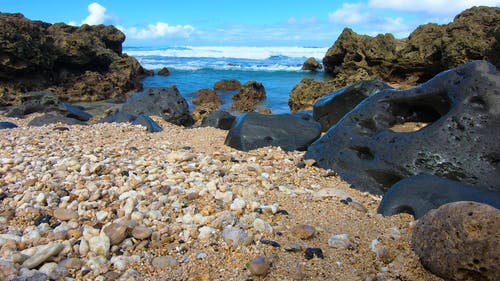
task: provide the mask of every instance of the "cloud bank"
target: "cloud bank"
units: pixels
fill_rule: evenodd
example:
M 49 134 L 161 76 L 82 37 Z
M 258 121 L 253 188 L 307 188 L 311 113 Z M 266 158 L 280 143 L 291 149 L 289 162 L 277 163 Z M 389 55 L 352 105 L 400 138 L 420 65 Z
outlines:
M 164 37 L 181 37 L 186 38 L 190 36 L 195 30 L 194 26 L 188 25 L 181 25 L 171 26 L 167 23 L 162 22 L 158 22 L 155 24 L 150 24 L 145 27 L 132 27 L 128 28 L 119 26 L 118 28 L 124 32 L 129 38 L 134 39 L 152 39 Z
M 448 15 L 452 16 L 470 7 L 483 5 L 488 6 L 496 6 L 500 5 L 500 0 L 456 0 L 452 1 L 448 0 L 420 0 L 416 1 L 412 0 L 369 0 L 368 4 L 371 7 L 383 9 L 387 9 L 410 12 L 423 12 L 432 15 Z

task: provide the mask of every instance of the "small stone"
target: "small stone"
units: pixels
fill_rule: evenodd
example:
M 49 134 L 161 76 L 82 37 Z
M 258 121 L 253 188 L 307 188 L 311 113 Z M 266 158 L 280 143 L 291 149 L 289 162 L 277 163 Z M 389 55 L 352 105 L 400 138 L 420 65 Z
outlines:
M 27 269 L 32 269 L 36 267 L 44 262 L 49 258 L 58 254 L 62 251 L 64 247 L 62 244 L 58 243 L 51 243 L 46 246 L 40 249 L 32 256 L 25 261 L 22 265 L 24 267 L 29 268 Z
M 208 240 L 214 236 L 217 232 L 218 231 L 214 228 L 206 226 L 204 226 L 199 229 L 198 239 L 201 240 Z
M 308 260 L 312 259 L 316 256 L 318 258 L 324 259 L 324 256 L 322 250 L 319 248 L 307 248 L 305 251 L 305 258 Z
M 142 240 L 147 239 L 151 237 L 152 231 L 151 229 L 143 225 L 139 225 L 135 227 L 134 228 L 132 231 L 132 235 L 134 238 Z
M 256 276 L 264 276 L 268 274 L 271 264 L 270 260 L 267 257 L 263 256 L 258 256 L 249 264 L 248 268 L 251 273 Z
M 242 213 L 244 208 L 245 208 L 246 204 L 245 200 L 244 200 L 240 198 L 236 198 L 232 203 L 229 208 L 239 214 Z
M 338 249 L 355 249 L 355 245 L 347 234 L 339 234 L 331 236 L 328 240 L 328 245 L 333 248 Z
M 268 233 L 272 233 L 273 229 L 271 225 L 267 222 L 262 219 L 258 218 L 256 218 L 253 223 L 253 227 L 258 231 L 262 233 L 266 232 Z
M 67 221 L 78 218 L 78 213 L 75 211 L 63 208 L 56 208 L 53 213 L 53 216 L 57 219 L 61 221 Z
M 303 265 L 299 263 L 294 266 L 291 266 L 289 270 L 288 271 L 291 279 L 294 280 L 302 280 L 306 278 L 306 275 L 303 270 Z
M 160 256 L 152 259 L 152 266 L 157 269 L 167 269 L 178 265 L 179 263 L 174 257 L 168 256 Z
M 112 223 L 112 224 L 106 226 L 103 231 L 109 237 L 111 245 L 117 245 L 121 243 L 127 236 L 127 227 L 121 224 L 116 223 Z
M 46 263 L 41 266 L 39 270 L 41 272 L 45 274 L 52 280 L 57 280 L 62 279 L 69 274 L 66 268 L 60 266 L 56 263 L 52 262 L 50 263 Z
M 109 237 L 103 232 L 98 236 L 94 236 L 89 239 L 88 242 L 91 253 L 92 252 L 99 256 L 107 256 L 109 253 L 110 245 L 111 245 Z
M 363 213 L 367 213 L 368 212 L 367 208 L 360 203 L 355 201 L 350 201 L 352 202 L 348 202 L 349 206 L 350 206 L 359 211 Z
M 301 224 L 293 227 L 291 231 L 292 231 L 293 235 L 301 239 L 308 239 L 312 238 L 316 234 L 316 230 L 313 226 L 305 224 Z
M 136 255 L 132 256 L 126 256 L 122 255 L 120 256 L 113 256 L 110 261 L 116 270 L 121 271 L 125 271 L 132 263 L 136 263 L 140 261 L 140 257 Z
M 292 243 L 285 245 L 284 248 L 286 251 L 294 252 L 297 252 L 302 251 L 302 246 L 299 244 L 295 243 Z
M 40 215 L 40 216 L 36 218 L 34 222 L 36 226 L 37 226 L 43 223 L 50 223 L 51 216 L 47 214 L 44 214 Z M 42 192 L 41 194 L 43 194 Z
M 77 269 L 81 268 L 83 264 L 81 260 L 78 258 L 69 258 L 60 262 L 59 265 L 64 267 L 67 269 Z
M 227 228 L 222 231 L 222 236 L 225 242 L 229 245 L 235 247 L 242 244 L 246 239 L 247 239 L 248 235 L 243 229 L 237 228 Z
M 11 262 L 0 259 L 0 280 L 9 280 L 9 279 L 17 276 L 17 274 L 18 270 L 17 270 L 15 265 Z

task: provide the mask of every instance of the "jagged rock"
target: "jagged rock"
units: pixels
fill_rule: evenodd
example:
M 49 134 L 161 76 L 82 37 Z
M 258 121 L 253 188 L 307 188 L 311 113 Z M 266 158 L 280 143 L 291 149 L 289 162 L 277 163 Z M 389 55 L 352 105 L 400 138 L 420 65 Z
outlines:
M 474 202 L 463 201 L 446 204 L 435 210 L 432 210 L 418 221 L 412 235 L 412 245 L 423 266 L 431 272 L 447 280 L 500 280 L 500 265 L 499 261 L 500 253 L 500 211 L 488 205 Z
M 66 117 L 56 112 L 50 112 L 38 117 L 33 118 L 27 125 L 30 126 L 37 127 L 55 123 L 61 123 L 71 125 L 85 125 L 85 123 L 79 120 L 72 118 Z
M 193 104 L 198 106 L 201 105 L 208 105 L 216 110 L 217 110 L 220 105 L 222 105 L 222 101 L 215 91 L 208 89 L 202 89 L 195 92 L 196 98 L 192 99 Z
M 499 177 L 500 134 L 496 132 L 500 125 L 500 108 L 498 104 L 498 95 L 500 87 L 500 75 L 495 67 L 485 61 L 476 61 L 444 72 L 422 85 L 406 91 L 387 89 L 365 99 L 363 103 L 346 115 L 321 138 L 310 146 L 305 156 L 308 160 L 313 158 L 320 167 L 334 170 L 355 187 L 378 194 L 382 194 L 397 181 L 410 176 L 424 173 L 459 181 L 477 188 L 500 193 Z M 417 131 L 409 133 L 393 132 L 390 127 L 407 122 L 424 122 L 429 124 Z
M 423 216 L 432 209 L 436 209 L 445 204 L 460 201 L 471 201 L 483 203 L 493 206 L 500 210 L 500 193 L 485 191 L 486 188 L 479 189 L 459 182 L 430 175 L 418 175 L 403 179 L 392 186 L 384 195 L 377 212 L 387 217 L 388 216 L 404 212 L 412 214 L 417 219 Z
M 260 102 L 266 99 L 266 92 L 264 86 L 260 83 L 256 81 L 249 81 L 243 85 L 236 95 L 235 94 L 232 98 L 234 101 L 232 105 L 232 108 L 240 112 L 250 112 L 255 110 L 255 106 Z
M 254 112 L 250 112 L 239 116 L 229 131 L 225 141 L 225 144 L 242 151 L 247 151 L 261 147 L 272 146 L 281 147 L 284 151 L 305 150 L 307 146 L 319 137 L 321 133 L 321 127 L 319 123 L 312 121 L 308 121 L 290 114 L 266 115 Z
M 225 111 L 215 111 L 206 115 L 203 120 L 201 126 L 204 127 L 213 127 L 225 130 L 229 130 L 234 122 L 236 118 L 236 117 Z
M 161 116 L 164 120 L 177 125 L 189 126 L 193 124 L 193 119 L 188 110 L 188 104 L 175 86 L 168 88 L 151 88 L 143 92 L 135 94 L 128 99 L 122 106 L 122 111 L 135 115 L 144 114 L 151 116 Z
M 324 67 L 313 57 L 309 57 L 303 64 L 302 68 L 300 69 L 305 70 L 312 71 L 314 72 L 322 69 Z
M 390 34 L 378 35 L 374 37 L 359 35 L 346 27 L 332 47 L 328 50 L 323 60 L 325 72 L 334 74 L 334 83 L 342 87 L 351 84 L 353 73 L 359 73 L 364 72 L 361 79 L 380 79 L 386 82 L 400 84 L 404 89 L 426 81 L 438 73 L 450 68 L 475 60 L 482 59 L 490 60 L 498 66 L 498 40 L 498 23 L 500 19 L 500 7 L 474 7 L 459 13 L 451 23 L 443 25 L 431 24 L 421 25 L 405 39 L 397 40 Z
M 170 74 L 170 70 L 169 72 L 168 68 L 164 67 L 158 71 L 157 75 L 162 76 L 169 76 Z
M 340 120 L 344 115 L 350 111 L 367 97 L 376 93 L 384 89 L 393 88 L 383 82 L 378 80 L 367 80 L 358 82 L 327 95 L 317 100 L 314 104 L 313 114 L 315 120 L 319 122 L 322 126 L 322 130 L 326 131 Z
M 0 122 L 0 129 L 9 129 L 16 128 L 19 127 L 15 124 L 11 122 Z
M 2 57 L 0 64 L 0 105 L 17 105 L 18 95 L 30 91 L 50 90 L 65 101 L 91 101 L 123 96 L 128 92 L 140 90 L 143 86 L 138 80 L 148 73 L 139 64 L 135 58 L 122 54 L 122 44 L 125 39 L 125 35 L 115 27 L 102 25 L 94 26 L 83 25 L 79 27 L 66 25 L 61 23 L 51 24 L 38 21 L 30 21 L 21 14 L 14 14 L 0 13 L 0 53 Z
M 164 130 L 153 120 L 148 116 L 144 114 L 140 114 L 140 115 L 136 117 L 134 121 L 133 120 L 132 125 L 141 125 L 145 127 L 146 127 L 149 132 L 160 132 Z
M 215 83 L 213 87 L 215 91 L 233 91 L 238 90 L 241 88 L 241 84 L 238 80 L 232 79 L 228 79 L 230 80 L 221 80 Z
M 317 99 L 330 93 L 336 89 L 335 85 L 328 82 L 321 81 L 311 78 L 303 78 L 300 83 L 294 86 L 291 92 L 288 103 L 289 107 L 292 112 L 312 109 L 314 104 Z

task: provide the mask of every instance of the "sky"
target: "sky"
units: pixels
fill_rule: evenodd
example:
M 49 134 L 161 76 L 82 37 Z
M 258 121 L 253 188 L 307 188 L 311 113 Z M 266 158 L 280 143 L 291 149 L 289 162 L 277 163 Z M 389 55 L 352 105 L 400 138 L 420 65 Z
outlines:
M 363 0 L 351 1 L 315 0 L 311 1 L 285 0 L 149 0 L 138 1 L 126 0 L 97 0 L 92 1 L 74 0 L 0 0 L 0 12 L 20 12 L 30 19 L 52 23 L 61 22 L 74 25 L 89 24 L 111 24 L 123 31 L 127 36 L 124 46 L 287 46 L 330 47 L 344 28 L 349 27 L 359 34 L 375 35 L 381 33 L 392 33 L 398 38 L 405 37 L 419 25 L 431 22 L 443 24 L 452 21 L 455 15 L 463 10 L 476 5 L 500 6 L 500 0 Z

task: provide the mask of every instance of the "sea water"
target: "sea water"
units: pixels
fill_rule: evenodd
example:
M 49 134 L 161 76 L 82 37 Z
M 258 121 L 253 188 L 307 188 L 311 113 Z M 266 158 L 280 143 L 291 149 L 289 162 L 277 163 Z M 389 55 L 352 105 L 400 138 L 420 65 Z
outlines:
M 236 79 L 243 84 L 249 81 L 254 80 L 263 84 L 266 90 L 267 97 L 262 105 L 271 109 L 274 114 L 290 112 L 288 104 L 289 95 L 294 86 L 306 77 L 322 80 L 324 76 L 323 72 L 313 73 L 301 70 L 303 62 L 309 57 L 314 57 L 321 61 L 328 48 L 312 47 L 125 47 L 124 52 L 138 59 L 142 66 L 156 71 L 164 67 L 169 68 L 170 76 L 156 76 L 147 77 L 142 81 L 145 88 L 156 87 L 168 87 L 175 84 L 192 108 L 191 100 L 195 97 L 195 91 L 205 88 L 212 89 L 215 82 L 225 79 Z M 221 109 L 228 109 L 231 102 L 230 97 L 236 92 L 219 93 L 224 103 Z

